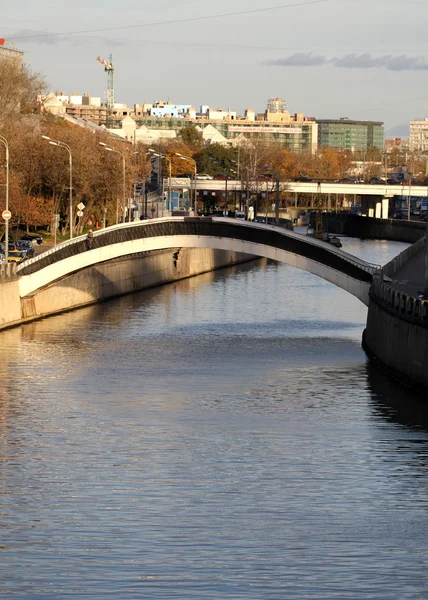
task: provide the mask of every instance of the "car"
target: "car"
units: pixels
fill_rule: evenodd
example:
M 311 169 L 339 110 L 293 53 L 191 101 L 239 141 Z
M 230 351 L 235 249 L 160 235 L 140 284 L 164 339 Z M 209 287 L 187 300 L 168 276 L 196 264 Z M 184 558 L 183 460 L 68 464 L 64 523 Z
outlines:
M 21 262 L 27 258 L 26 252 L 18 249 L 15 245 L 12 245 L 8 251 L 8 262 Z
M 351 183 L 353 184 L 357 182 L 355 178 L 347 177 L 345 177 L 338 180 L 339 183 Z
M 385 184 L 385 180 L 381 178 L 377 177 L 371 177 L 368 183 L 371 184 Z
M 15 243 L 16 248 L 19 250 L 26 252 L 26 256 L 29 258 L 34 256 L 35 252 L 34 247 L 32 242 L 28 240 L 17 240 Z
M 26 233 L 21 236 L 21 240 L 30 241 L 31 243 L 34 239 L 39 245 L 43 243 L 43 238 L 40 236 L 29 234 Z
M 403 219 L 403 216 L 401 212 L 394 212 L 391 216 L 392 219 Z
M 403 182 L 395 178 L 390 178 L 392 177 L 388 178 L 387 179 L 387 184 L 392 185 L 401 185 L 402 183 Z
M 197 180 L 213 180 L 214 178 L 213 176 L 206 174 L 197 174 L 196 177 Z
M 297 178 L 295 178 L 296 183 L 297 182 L 313 182 L 314 180 L 306 176 L 301 176 Z
M 214 177 L 215 180 L 233 180 L 234 178 L 233 176 L 225 174 L 216 174 Z
M 268 182 L 272 181 L 272 175 L 270 174 L 262 174 L 257 177 L 257 181 Z

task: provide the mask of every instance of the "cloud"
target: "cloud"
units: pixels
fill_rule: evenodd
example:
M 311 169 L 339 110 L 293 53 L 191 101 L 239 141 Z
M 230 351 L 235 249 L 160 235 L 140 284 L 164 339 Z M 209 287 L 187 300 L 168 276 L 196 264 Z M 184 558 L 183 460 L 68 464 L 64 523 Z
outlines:
M 428 64 L 424 58 L 420 57 L 413 57 L 405 55 L 396 56 L 386 55 L 378 57 L 373 57 L 367 53 L 359 54 L 347 54 L 342 57 L 335 57 L 330 59 L 321 55 L 314 55 L 311 53 L 297 53 L 285 58 L 264 61 L 262 64 L 268 66 L 298 67 L 317 66 L 328 64 L 338 68 L 355 69 L 374 69 L 372 68 L 385 69 L 391 71 L 409 71 L 413 70 L 422 71 L 428 70 Z
M 93 44 L 98 43 L 101 41 L 112 46 L 120 46 L 125 45 L 125 41 L 117 38 L 94 36 L 79 34 L 80 35 L 66 34 L 56 34 L 48 32 L 31 30 L 26 30 L 16 31 L 13 35 L 9 35 L 7 39 L 16 43 L 17 46 L 28 44 L 33 44 L 53 46 L 58 46 L 61 44 L 68 44 L 74 46 L 80 46 L 83 44 Z
M 269 66 L 317 66 L 325 64 L 327 61 L 326 57 L 318 55 L 314 55 L 311 53 L 296 53 L 286 58 L 281 59 L 264 61 L 262 64 Z

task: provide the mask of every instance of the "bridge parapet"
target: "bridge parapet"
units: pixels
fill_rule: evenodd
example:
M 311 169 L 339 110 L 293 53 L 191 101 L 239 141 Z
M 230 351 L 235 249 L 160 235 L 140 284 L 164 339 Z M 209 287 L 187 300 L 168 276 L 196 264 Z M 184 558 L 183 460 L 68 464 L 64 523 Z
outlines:
M 1 264 L 0 267 L 0 281 L 3 280 L 9 280 L 12 278 L 16 277 L 17 273 L 17 264 L 15 263 L 9 263 L 7 264 Z
M 370 298 L 388 312 L 402 319 L 422 326 L 428 328 L 428 300 L 412 296 L 399 291 L 391 287 L 384 282 L 374 279 L 370 291 Z

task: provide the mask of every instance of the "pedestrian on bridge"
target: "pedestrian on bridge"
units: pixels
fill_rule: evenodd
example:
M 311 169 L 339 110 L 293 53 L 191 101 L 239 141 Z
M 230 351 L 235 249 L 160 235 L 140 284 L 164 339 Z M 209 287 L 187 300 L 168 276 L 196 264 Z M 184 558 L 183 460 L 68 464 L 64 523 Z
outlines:
M 93 239 L 93 234 L 92 230 L 89 230 L 86 240 L 86 248 L 87 250 L 91 250 L 92 249 Z

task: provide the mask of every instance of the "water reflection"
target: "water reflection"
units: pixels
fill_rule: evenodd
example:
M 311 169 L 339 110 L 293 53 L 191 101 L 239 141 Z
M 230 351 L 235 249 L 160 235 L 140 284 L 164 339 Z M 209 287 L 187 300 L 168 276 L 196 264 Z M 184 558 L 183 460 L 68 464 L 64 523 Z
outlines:
M 334 597 L 350 600 L 420 600 L 426 592 L 426 519 L 428 434 L 424 418 L 408 410 L 414 398 L 368 365 L 360 344 L 367 309 L 354 298 L 315 277 L 282 265 L 261 261 L 113 300 L 1 333 L 0 342 L 8 354 L 0 365 L 0 520 L 1 540 L 0 588 L 5 598 L 152 598 L 322 600 Z M 347 240 L 378 262 L 388 260 L 386 246 Z

